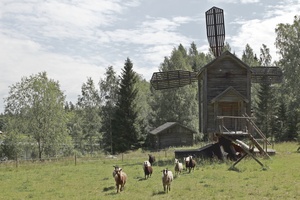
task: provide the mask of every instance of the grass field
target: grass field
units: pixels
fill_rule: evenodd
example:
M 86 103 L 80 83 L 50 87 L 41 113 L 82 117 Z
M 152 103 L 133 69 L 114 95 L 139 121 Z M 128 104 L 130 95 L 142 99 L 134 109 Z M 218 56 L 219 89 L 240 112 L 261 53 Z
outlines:
M 287 200 L 300 198 L 300 153 L 296 152 L 298 145 L 297 143 L 283 143 L 279 144 L 275 144 L 276 155 L 270 160 L 259 158 L 266 167 L 265 171 L 262 167 L 251 158 L 245 159 L 235 166 L 238 170 L 228 170 L 232 163 L 222 163 L 197 160 L 197 166 L 194 172 L 189 173 L 185 172 L 174 179 L 171 186 L 171 190 L 168 194 L 163 191 L 161 179 L 161 170 L 166 167 L 170 168 L 174 173 L 174 149 L 170 149 L 166 151 L 152 153 L 158 161 L 153 167 L 154 172 L 151 178 L 145 181 L 142 169 L 143 160 L 147 160 L 149 152 L 138 151 L 118 156 L 116 159 L 109 159 L 104 156 L 78 158 L 75 166 L 75 159 L 71 158 L 57 161 L 33 162 L 20 162 L 17 167 L 16 162 L 4 163 L 0 163 L 0 199 L 81 199 L 120 199 L 124 200 L 151 199 L 241 199 L 282 199 Z M 112 176 L 113 165 L 119 165 L 128 174 L 128 180 L 125 186 L 125 190 L 117 195 L 114 180 Z

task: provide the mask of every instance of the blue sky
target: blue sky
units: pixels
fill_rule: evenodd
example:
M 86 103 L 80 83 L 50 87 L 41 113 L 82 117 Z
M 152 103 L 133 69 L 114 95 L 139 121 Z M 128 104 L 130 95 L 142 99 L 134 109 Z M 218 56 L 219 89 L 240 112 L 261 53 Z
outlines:
M 225 41 L 229 43 L 232 49 L 240 57 L 246 44 L 250 45 L 258 56 L 260 47 L 265 44 L 269 47 L 274 61 L 279 59 L 274 43 L 276 38 L 275 31 L 276 25 L 280 23 L 293 23 L 293 17 L 300 13 L 300 0 L 185 0 L 0 0 L 0 113 L 4 111 L 4 98 L 8 96 L 9 86 L 21 81 L 21 77 L 33 75 L 43 71 L 48 72 L 48 77 L 58 81 L 68 100 L 76 103 L 78 96 L 81 92 L 81 86 L 90 77 L 97 83 L 103 76 L 108 66 L 113 66 L 119 75 L 121 69 L 127 57 L 133 62 L 134 70 L 148 80 L 154 71 L 158 71 L 159 66 L 165 56 L 170 56 L 172 49 L 180 44 L 188 48 L 192 42 L 196 43 L 198 50 L 204 52 L 208 52 L 208 42 L 206 37 L 205 20 L 205 11 L 214 6 L 224 9 L 226 36 Z

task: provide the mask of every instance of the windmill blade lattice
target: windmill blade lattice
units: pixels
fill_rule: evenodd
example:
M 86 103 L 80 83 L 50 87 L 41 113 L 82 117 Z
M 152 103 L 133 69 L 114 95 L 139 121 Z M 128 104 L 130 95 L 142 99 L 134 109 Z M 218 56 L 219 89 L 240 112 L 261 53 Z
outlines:
M 216 57 L 220 56 L 222 52 L 222 48 L 224 47 L 225 34 L 224 17 L 223 9 L 217 8 L 218 7 L 213 7 L 207 11 L 206 12 L 206 19 L 207 35 L 207 39 L 208 37 L 209 44 L 215 56 Z

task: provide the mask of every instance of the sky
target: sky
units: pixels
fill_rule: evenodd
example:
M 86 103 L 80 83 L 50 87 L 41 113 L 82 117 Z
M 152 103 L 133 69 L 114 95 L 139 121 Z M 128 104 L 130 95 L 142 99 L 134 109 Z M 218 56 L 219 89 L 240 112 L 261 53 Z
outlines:
M 48 78 L 58 81 L 67 101 L 71 101 L 75 104 L 81 92 L 81 86 L 91 77 L 96 85 L 103 78 L 108 66 L 112 66 L 119 76 L 127 58 L 133 62 L 133 70 L 147 80 L 151 79 L 152 73 L 157 71 L 165 56 L 170 56 L 173 49 L 182 44 L 187 50 L 194 41 L 199 51 L 206 53 L 209 49 L 206 33 L 205 12 L 214 6 L 224 10 L 225 28 L 225 42 L 229 43 L 233 52 L 240 58 L 247 43 L 258 56 L 263 43 L 267 45 L 274 61 L 280 59 L 274 44 L 276 37 L 275 28 L 280 23 L 293 23 L 294 16 L 300 14 L 300 0 L 0 0 L 0 113 L 4 112 L 5 100 L 8 96 L 10 87 L 21 82 L 21 77 L 27 77 L 43 72 L 47 72 Z

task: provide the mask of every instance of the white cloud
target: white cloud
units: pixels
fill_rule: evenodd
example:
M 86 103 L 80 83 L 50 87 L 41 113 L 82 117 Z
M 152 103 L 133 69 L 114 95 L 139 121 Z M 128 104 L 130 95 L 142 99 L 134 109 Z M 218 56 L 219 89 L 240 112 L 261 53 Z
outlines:
M 260 50 L 262 44 L 266 44 L 269 49 L 272 56 L 273 61 L 279 59 L 279 55 L 276 52 L 275 42 L 276 38 L 275 27 L 280 23 L 293 23 L 294 16 L 299 14 L 300 10 L 300 4 L 293 1 L 289 1 L 279 5 L 273 6 L 269 6 L 265 16 L 265 18 L 240 21 L 234 23 L 239 24 L 240 27 L 237 32 L 237 35 L 232 35 L 228 37 L 230 44 L 239 56 L 241 56 L 246 44 L 249 44 L 256 54 L 259 56 Z
M 86 77 L 91 77 L 98 82 L 100 76 L 104 73 L 104 69 L 90 63 L 90 60 L 86 60 L 81 58 L 76 58 L 64 55 L 60 55 L 46 52 L 42 49 L 40 45 L 30 40 L 26 40 L 6 38 L 6 36 L 1 35 L 0 40 L 6 42 L 1 42 L 0 57 L 1 74 L 0 85 L 0 96 L 3 97 L 8 95 L 8 85 L 12 85 L 20 81 L 22 76 L 29 76 L 44 71 L 48 73 L 49 78 L 59 81 L 61 88 L 65 93 L 69 100 L 77 97 L 80 93 L 82 83 L 86 82 Z
M 0 0 L 0 6 L 0 97 L 8 95 L 8 86 L 20 81 L 22 76 L 28 76 L 45 70 L 50 78 L 60 81 L 61 89 L 65 91 L 68 99 L 76 101 L 81 89 L 81 85 L 86 81 L 87 77 L 92 77 L 96 83 L 108 67 L 112 65 L 118 74 L 124 65 L 125 60 L 128 56 L 134 64 L 134 70 L 141 74 L 148 80 L 163 60 L 165 56 L 169 56 L 174 48 L 181 44 L 186 47 L 196 41 L 198 48 L 201 52 L 208 52 L 208 43 L 205 34 L 204 8 L 213 3 L 227 4 L 223 7 L 229 13 L 239 17 L 239 21 L 230 25 L 237 27 L 236 32 L 226 33 L 226 39 L 239 56 L 247 43 L 257 52 L 262 44 L 266 44 L 274 54 L 275 30 L 276 24 L 281 22 L 288 23 L 292 22 L 294 14 L 300 11 L 300 1 L 286 1 L 275 6 L 265 6 L 264 17 L 259 19 L 259 14 L 252 12 L 245 16 L 242 10 L 238 10 L 234 8 L 246 8 L 249 3 L 253 8 L 259 5 L 261 9 L 265 2 L 256 0 L 214 0 L 204 5 L 198 1 L 176 2 L 172 8 L 163 1 L 155 0 L 148 1 L 136 0 L 50 0 Z M 0 98 L 0 113 L 2 112 L 3 104 Z M 236 6 L 230 10 L 232 6 Z
M 256 3 L 260 2 L 260 0 L 240 0 L 242 4 Z

